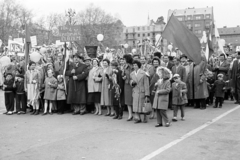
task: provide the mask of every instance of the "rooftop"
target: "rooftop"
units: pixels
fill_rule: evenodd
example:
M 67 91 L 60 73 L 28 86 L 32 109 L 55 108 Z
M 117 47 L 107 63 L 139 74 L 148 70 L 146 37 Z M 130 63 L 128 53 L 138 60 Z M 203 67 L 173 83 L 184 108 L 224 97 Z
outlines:
M 240 34 L 240 27 L 239 26 L 237 27 L 232 27 L 228 28 L 226 27 L 222 28 L 218 28 L 219 34 L 222 35 L 227 35 L 236 34 Z
M 213 13 L 213 7 L 208 7 L 204 8 L 193 8 L 181 9 L 169 10 L 168 13 L 168 19 L 172 14 L 172 13 L 176 16 L 186 16 L 191 15 L 204 14 L 208 14 L 212 15 Z

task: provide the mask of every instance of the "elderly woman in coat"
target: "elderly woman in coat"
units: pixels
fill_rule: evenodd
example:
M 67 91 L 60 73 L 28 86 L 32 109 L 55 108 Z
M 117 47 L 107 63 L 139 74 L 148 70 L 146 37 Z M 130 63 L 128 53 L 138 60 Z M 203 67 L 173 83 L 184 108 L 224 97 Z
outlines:
M 154 127 L 160 127 L 163 125 L 162 120 L 163 119 L 165 123 L 166 127 L 170 127 L 170 123 L 167 115 L 166 112 L 168 108 L 169 100 L 169 94 L 171 90 L 171 84 L 170 79 L 172 78 L 172 74 L 170 70 L 168 68 L 164 67 L 158 67 L 157 70 L 157 74 L 158 74 L 160 78 L 156 84 L 155 97 L 154 96 L 153 108 L 156 109 L 157 119 L 157 125 Z
M 101 104 L 100 106 L 101 99 L 102 81 L 102 69 L 99 65 L 99 60 L 97 59 L 93 59 L 92 64 L 93 62 L 93 68 L 90 70 L 88 78 L 88 103 L 94 103 L 95 107 L 95 115 L 102 115 Z
M 144 103 L 149 100 L 150 93 L 149 88 L 149 79 L 146 74 L 141 68 L 141 63 L 137 60 L 136 59 L 133 63 L 133 66 L 134 70 L 130 75 L 131 79 L 130 83 L 133 88 L 133 112 L 135 112 L 135 119 L 136 119 L 135 123 L 141 123 L 141 119 L 140 114 L 144 114 L 143 122 L 146 123 L 147 121 L 146 113 L 145 115 L 143 112 Z

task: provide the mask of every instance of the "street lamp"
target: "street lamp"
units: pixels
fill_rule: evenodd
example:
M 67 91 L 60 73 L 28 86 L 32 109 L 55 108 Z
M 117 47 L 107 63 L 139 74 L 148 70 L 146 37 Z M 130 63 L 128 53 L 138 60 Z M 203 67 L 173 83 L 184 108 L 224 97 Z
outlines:
M 76 14 L 75 10 L 74 10 L 70 8 L 66 11 L 65 12 L 65 16 L 69 18 L 69 25 L 72 25 L 72 19 L 75 15 Z M 75 23 L 75 22 L 74 21 L 74 23 Z

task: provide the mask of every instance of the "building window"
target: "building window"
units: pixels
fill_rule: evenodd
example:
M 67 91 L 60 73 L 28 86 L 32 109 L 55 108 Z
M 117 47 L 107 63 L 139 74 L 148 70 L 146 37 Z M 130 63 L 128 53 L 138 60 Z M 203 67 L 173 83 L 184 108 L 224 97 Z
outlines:
M 148 36 L 150 36 L 150 33 L 148 33 Z
M 138 34 L 138 37 L 140 37 L 140 34 Z
M 198 23 L 194 24 L 194 27 L 198 27 L 202 26 Z
M 152 33 L 153 36 L 155 36 L 155 33 Z
M 187 28 L 190 29 L 192 28 L 192 25 L 191 24 L 187 24 Z
M 191 20 L 191 16 L 187 16 L 187 20 Z
M 200 20 L 201 18 L 201 16 L 196 16 L 195 18 L 196 20 Z
M 194 30 L 195 34 L 201 34 L 203 32 L 200 30 L 195 30 L 195 32 Z
M 142 30 L 145 30 L 145 27 L 142 27 Z
M 135 34 L 133 32 L 133 37 L 135 37 Z
M 135 45 L 135 41 L 133 41 L 133 45 Z
M 148 30 L 150 30 L 150 27 L 147 27 Z
M 206 19 L 210 19 L 210 15 L 206 15 L 205 17 Z
M 181 21 L 184 19 L 182 17 L 178 17 L 178 20 Z
M 145 37 L 145 36 L 144 32 L 142 36 Z
M 140 30 L 140 27 L 138 27 L 138 30 Z

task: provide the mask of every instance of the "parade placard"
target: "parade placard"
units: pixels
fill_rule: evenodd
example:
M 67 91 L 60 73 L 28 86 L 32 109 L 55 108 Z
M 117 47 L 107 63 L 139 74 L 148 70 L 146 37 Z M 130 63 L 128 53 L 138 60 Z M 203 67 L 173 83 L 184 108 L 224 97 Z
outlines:
M 80 39 L 81 35 L 81 26 L 79 25 L 67 25 L 65 26 L 60 26 L 59 29 L 59 34 L 61 42 L 79 41 L 81 38 Z
M 32 47 L 37 46 L 37 37 L 35 36 L 31 36 L 30 38 Z
M 85 46 L 86 50 L 87 53 L 90 58 L 96 58 L 97 56 L 97 50 L 98 46 Z

